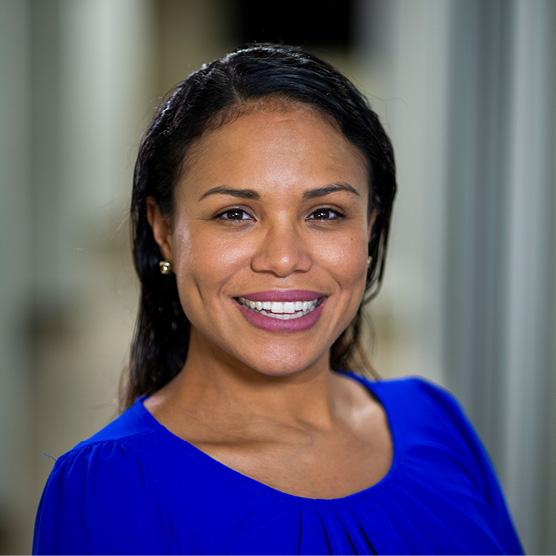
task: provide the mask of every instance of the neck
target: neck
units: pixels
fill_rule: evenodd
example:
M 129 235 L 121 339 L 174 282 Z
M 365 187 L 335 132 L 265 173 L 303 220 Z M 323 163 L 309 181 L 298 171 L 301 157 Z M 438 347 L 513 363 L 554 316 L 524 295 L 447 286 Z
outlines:
M 194 340 L 190 344 L 186 363 L 181 371 L 166 388 L 168 396 L 175 407 L 185 409 L 190 416 L 192 412 L 200 419 L 218 425 L 233 424 L 266 423 L 326 432 L 334 429 L 348 417 L 352 393 L 350 380 L 331 370 L 328 364 L 329 354 L 327 353 L 311 366 L 286 372 L 278 376 L 269 374 L 260 369 L 253 369 L 234 359 L 228 354 L 218 354 L 213 345 L 210 349 L 201 349 L 199 342 Z

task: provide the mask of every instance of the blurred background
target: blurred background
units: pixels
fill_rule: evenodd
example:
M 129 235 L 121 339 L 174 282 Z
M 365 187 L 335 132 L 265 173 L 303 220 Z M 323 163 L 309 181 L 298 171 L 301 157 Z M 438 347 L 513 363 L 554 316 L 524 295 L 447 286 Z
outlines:
M 554 182 L 556 151 L 556 2 L 549 0 L 282 0 L 278 3 L 239 0 L 0 0 L 0 366 L 0 552 L 30 553 L 36 506 L 55 458 L 115 417 L 118 376 L 127 359 L 139 291 L 131 262 L 127 216 L 131 190 L 131 173 L 140 137 L 162 95 L 199 66 L 249 41 L 275 41 L 299 44 L 336 65 L 366 94 L 392 139 L 397 157 L 399 188 L 394 208 L 385 278 L 380 295 L 367 309 L 373 326 L 366 331 L 369 356 L 383 378 L 418 374 L 447 387 L 460 400 L 488 449 L 504 489 L 517 529 L 528 553 L 556 553 L 556 202 Z

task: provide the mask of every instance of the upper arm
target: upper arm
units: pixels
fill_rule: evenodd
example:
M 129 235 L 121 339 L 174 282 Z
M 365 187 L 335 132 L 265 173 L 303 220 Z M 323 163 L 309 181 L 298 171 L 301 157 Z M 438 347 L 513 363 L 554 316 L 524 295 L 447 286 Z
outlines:
M 40 499 L 35 520 L 32 554 L 100 554 L 153 553 L 162 552 L 160 524 L 160 517 L 157 513 L 157 502 L 147 483 L 140 461 L 134 452 L 121 443 L 105 441 L 73 449 L 58 458 L 48 478 Z

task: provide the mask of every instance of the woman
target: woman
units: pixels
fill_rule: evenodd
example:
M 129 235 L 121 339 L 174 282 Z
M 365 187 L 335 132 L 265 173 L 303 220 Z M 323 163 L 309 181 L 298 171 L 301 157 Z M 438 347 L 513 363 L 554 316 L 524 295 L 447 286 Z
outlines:
M 235 51 L 189 75 L 161 105 L 142 142 L 135 169 L 131 212 L 134 261 L 142 287 L 138 319 L 119 417 L 57 459 L 41 497 L 35 527 L 33 553 L 193 553 L 197 554 L 296 553 L 524 553 L 489 457 L 457 400 L 445 389 L 416 375 L 387 380 L 354 372 L 351 367 L 359 342 L 362 306 L 377 293 L 383 276 L 390 218 L 396 186 L 392 146 L 377 117 L 353 84 L 328 64 L 296 47 L 262 44 Z

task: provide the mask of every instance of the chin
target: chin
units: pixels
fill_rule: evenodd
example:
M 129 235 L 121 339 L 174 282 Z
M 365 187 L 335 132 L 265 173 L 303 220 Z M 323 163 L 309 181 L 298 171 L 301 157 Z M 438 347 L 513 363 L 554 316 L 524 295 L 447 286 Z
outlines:
M 292 361 L 286 362 L 282 359 L 276 357 L 275 359 L 269 360 L 267 364 L 260 361 L 254 362 L 250 365 L 247 361 L 246 365 L 262 375 L 269 377 L 274 377 L 278 378 L 283 377 L 293 376 L 304 371 L 316 363 L 305 360 L 296 362 Z

